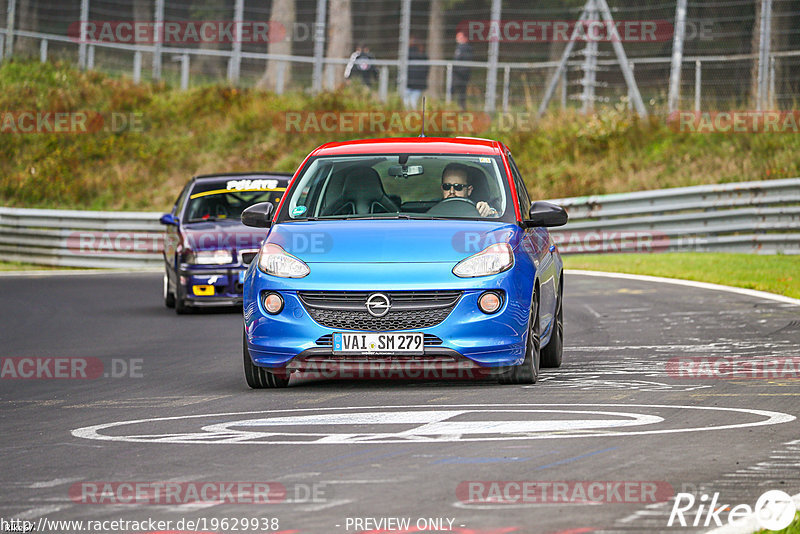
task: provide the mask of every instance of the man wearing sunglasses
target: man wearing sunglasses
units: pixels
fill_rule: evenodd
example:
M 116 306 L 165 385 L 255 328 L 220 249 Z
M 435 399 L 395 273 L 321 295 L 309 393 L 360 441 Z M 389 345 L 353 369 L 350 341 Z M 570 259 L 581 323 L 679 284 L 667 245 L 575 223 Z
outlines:
M 446 166 L 443 172 L 441 183 L 443 199 L 456 198 L 469 198 L 473 191 L 473 186 L 469 184 L 468 173 L 467 167 L 461 164 L 455 163 L 451 163 Z M 479 201 L 474 205 L 482 217 L 497 217 L 499 212 L 484 201 Z

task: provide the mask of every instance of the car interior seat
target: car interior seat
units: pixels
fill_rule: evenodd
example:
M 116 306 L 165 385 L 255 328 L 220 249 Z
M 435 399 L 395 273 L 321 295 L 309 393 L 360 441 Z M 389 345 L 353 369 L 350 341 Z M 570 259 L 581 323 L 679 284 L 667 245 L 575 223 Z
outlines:
M 388 196 L 384 189 L 378 173 L 372 167 L 355 167 L 344 171 L 343 179 L 341 181 L 340 194 L 335 196 L 324 210 L 324 215 L 357 215 L 398 212 L 399 208 Z M 328 187 L 336 190 L 333 178 Z

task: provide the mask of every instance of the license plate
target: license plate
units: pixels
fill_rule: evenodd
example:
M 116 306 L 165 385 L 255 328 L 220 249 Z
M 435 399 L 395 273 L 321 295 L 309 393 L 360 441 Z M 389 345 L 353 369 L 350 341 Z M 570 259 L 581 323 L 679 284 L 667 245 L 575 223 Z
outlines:
M 383 354 L 392 353 L 415 354 L 424 354 L 424 338 L 422 333 L 333 333 L 333 353 L 365 354 Z

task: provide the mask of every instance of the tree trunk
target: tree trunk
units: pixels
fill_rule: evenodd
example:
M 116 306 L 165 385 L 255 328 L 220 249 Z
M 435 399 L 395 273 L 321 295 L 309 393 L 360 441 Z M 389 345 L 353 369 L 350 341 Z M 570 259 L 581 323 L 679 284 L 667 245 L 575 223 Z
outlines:
M 326 58 L 338 58 L 347 59 L 353 50 L 352 34 L 351 0 L 330 0 L 328 8 L 327 50 Z M 345 64 L 337 65 L 326 65 L 324 79 L 325 88 L 332 89 L 343 84 Z M 329 80 L 332 80 L 333 86 L 329 86 Z
M 445 44 L 446 40 L 444 18 L 444 4 L 443 0 L 431 0 L 428 24 L 428 39 L 427 46 L 429 58 L 439 60 L 445 59 Z M 445 67 L 433 67 L 429 69 L 428 85 L 429 91 L 433 96 L 440 97 L 444 96 L 445 86 Z
M 278 41 L 270 40 L 267 47 L 268 54 L 292 55 L 292 33 L 296 15 L 295 0 L 274 0 L 271 8 L 270 19 L 271 30 L 281 31 L 285 29 L 285 39 Z M 262 89 L 274 90 L 279 69 L 284 68 L 284 84 L 288 85 L 290 80 L 292 63 L 275 60 L 268 60 L 266 70 L 256 85 Z

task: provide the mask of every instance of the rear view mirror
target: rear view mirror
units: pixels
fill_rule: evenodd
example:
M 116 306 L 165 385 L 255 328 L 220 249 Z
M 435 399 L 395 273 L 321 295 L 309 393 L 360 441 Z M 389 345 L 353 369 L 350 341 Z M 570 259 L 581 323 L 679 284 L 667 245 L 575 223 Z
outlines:
M 564 208 L 553 203 L 542 201 L 538 201 L 531 204 L 528 220 L 522 221 L 526 227 L 550 227 L 561 226 L 567 223 L 568 219 L 568 214 Z
M 242 212 L 241 221 L 244 225 L 261 228 L 267 228 L 271 226 L 272 220 L 272 216 L 274 209 L 274 205 L 270 202 L 262 202 L 249 207 Z
M 394 165 L 389 167 L 388 172 L 389 176 L 395 177 L 399 177 L 408 178 L 409 176 L 420 175 L 424 172 L 423 166 L 419 165 L 414 165 L 410 166 L 404 165 Z

